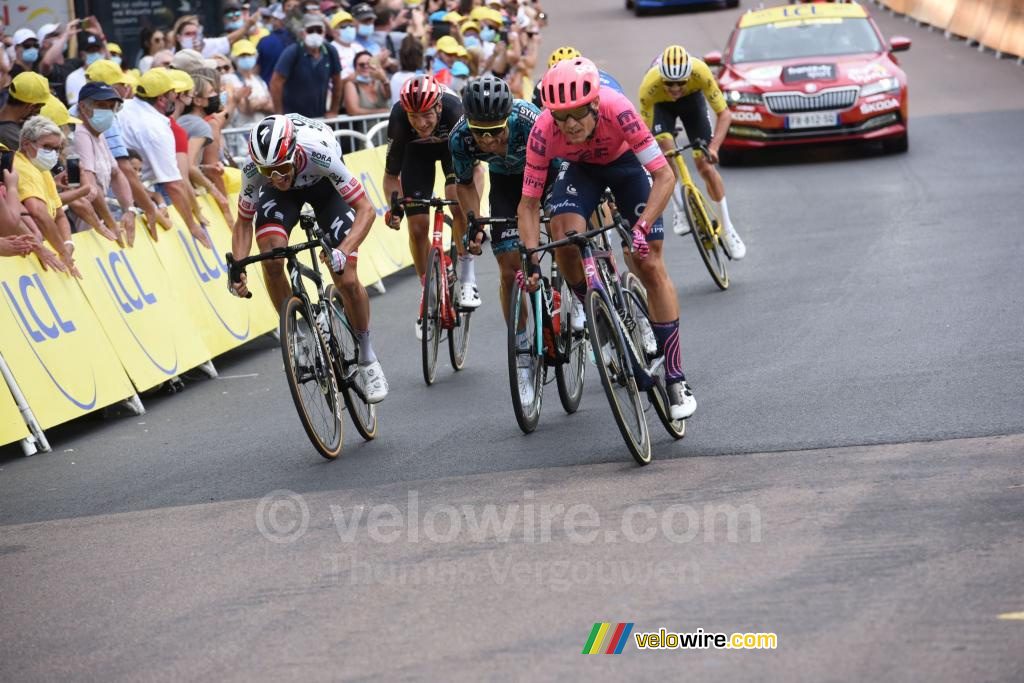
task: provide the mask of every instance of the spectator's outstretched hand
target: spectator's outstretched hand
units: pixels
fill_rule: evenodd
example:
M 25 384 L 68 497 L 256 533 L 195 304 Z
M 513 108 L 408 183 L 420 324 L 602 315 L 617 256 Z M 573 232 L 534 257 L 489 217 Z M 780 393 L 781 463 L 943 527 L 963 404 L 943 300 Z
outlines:
M 36 245 L 36 241 L 33 236 L 25 234 L 19 235 L 0 237 L 0 257 L 7 256 L 25 256 L 32 252 Z
M 58 258 L 56 254 L 44 246 L 38 245 L 34 252 L 39 260 L 44 270 L 48 270 L 52 269 L 58 272 L 67 272 L 67 268 L 63 262 Z

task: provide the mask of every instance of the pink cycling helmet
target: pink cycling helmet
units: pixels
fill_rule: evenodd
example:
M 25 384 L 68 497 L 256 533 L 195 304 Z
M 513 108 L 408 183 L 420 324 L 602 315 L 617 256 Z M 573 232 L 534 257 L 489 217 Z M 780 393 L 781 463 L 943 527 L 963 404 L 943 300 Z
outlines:
M 599 72 L 595 64 L 589 59 L 579 57 L 560 62 L 547 71 L 542 80 L 541 87 L 541 99 L 546 108 L 556 110 L 573 109 L 587 104 L 596 99 L 599 93 L 600 81 Z

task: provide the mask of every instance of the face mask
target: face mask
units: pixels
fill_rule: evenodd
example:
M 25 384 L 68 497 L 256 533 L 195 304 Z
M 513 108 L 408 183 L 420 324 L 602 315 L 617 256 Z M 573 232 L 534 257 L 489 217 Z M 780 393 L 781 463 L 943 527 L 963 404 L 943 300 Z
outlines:
M 178 40 L 183 50 L 184 49 L 195 49 L 195 39 L 191 37 L 182 37 Z
M 102 58 L 102 54 L 98 53 L 88 53 L 85 58 L 84 62 L 87 67 L 94 63 Z
M 164 116 L 170 116 L 174 113 L 175 109 L 175 101 L 168 99 L 164 109 Z
M 221 110 L 221 99 L 218 97 L 214 98 L 210 98 L 210 99 L 204 109 L 205 114 L 210 115 L 215 114 Z
M 113 55 L 109 58 L 116 64 L 121 66 L 122 61 L 122 57 L 118 55 Z
M 228 31 L 235 31 L 243 26 L 243 22 L 240 20 L 236 20 L 228 23 L 225 26 Z
M 242 70 L 252 70 L 255 66 L 258 59 L 254 56 L 245 56 L 238 59 L 238 68 Z
M 35 62 L 38 58 L 39 52 L 38 48 L 29 48 L 23 50 L 22 54 L 22 58 L 25 63 L 31 64 Z
M 374 26 L 371 24 L 359 24 L 357 31 L 360 37 L 368 37 L 372 35 L 374 31 Z
M 370 83 L 372 79 L 370 76 L 361 75 L 357 75 L 355 78 L 356 81 L 360 83 Z
M 318 49 L 323 45 L 324 37 L 320 34 L 312 33 L 305 36 L 304 42 L 306 46 L 311 49 Z
M 353 26 L 346 26 L 340 30 L 340 40 L 344 43 L 349 43 L 353 42 L 356 38 L 357 34 L 357 29 Z
M 486 42 L 494 42 L 497 37 L 497 31 L 488 26 L 481 29 L 480 35 L 481 39 Z
M 470 71 L 467 65 L 462 62 L 455 62 L 450 69 L 451 74 L 455 77 L 462 77 L 469 76 Z
M 89 119 L 89 123 L 94 130 L 101 133 L 107 131 L 111 126 L 114 121 L 114 111 L 105 109 L 97 109 Z
M 464 46 L 467 48 L 481 47 L 482 44 L 480 39 L 475 36 L 465 36 L 464 39 Z
M 225 91 L 220 93 L 219 97 L 222 108 L 226 106 L 228 101 L 228 93 Z
M 57 164 L 59 155 L 56 150 L 39 149 L 36 156 L 31 161 L 33 165 L 41 171 L 48 172 Z

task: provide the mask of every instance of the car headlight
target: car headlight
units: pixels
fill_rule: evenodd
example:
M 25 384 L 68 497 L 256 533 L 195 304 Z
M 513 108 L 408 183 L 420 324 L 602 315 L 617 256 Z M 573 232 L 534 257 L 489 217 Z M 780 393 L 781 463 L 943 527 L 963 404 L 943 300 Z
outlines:
M 728 103 L 733 104 L 760 105 L 764 102 L 760 93 L 731 90 L 725 93 Z
M 865 97 L 882 93 L 895 92 L 900 89 L 900 84 L 897 78 L 891 77 L 887 77 L 866 85 L 861 89 L 861 97 Z

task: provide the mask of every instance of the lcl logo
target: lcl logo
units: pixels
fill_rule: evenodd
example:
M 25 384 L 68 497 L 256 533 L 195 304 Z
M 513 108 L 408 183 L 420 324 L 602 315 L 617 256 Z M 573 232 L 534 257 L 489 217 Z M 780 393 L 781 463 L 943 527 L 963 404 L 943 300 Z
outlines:
M 2 283 L 5 292 L 29 337 L 36 343 L 42 343 L 49 339 L 56 339 L 62 334 L 70 334 L 76 331 L 76 326 L 70 319 L 64 320 L 37 274 L 32 276 L 24 275 L 20 276 L 17 283 L 18 296 L 13 292 L 6 281 Z M 41 316 L 29 296 L 30 290 L 36 290 L 49 310 Z M 29 312 L 27 318 L 25 312 Z
M 145 306 L 157 303 L 156 296 L 145 291 L 126 254 L 122 251 L 112 252 L 108 255 L 109 272 L 107 267 L 99 257 L 96 258 L 96 263 L 106 280 L 109 288 L 115 299 L 125 314 L 130 314 L 136 311 L 141 311 Z M 135 295 L 129 292 L 125 285 L 126 278 L 121 277 L 123 269 L 133 282 Z

